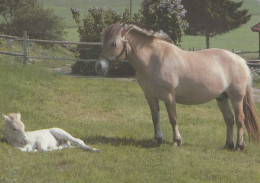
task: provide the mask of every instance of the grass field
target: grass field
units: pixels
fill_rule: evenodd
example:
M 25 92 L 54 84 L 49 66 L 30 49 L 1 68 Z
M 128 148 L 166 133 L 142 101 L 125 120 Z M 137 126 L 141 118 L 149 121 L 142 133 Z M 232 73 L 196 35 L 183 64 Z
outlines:
M 46 153 L 23 153 L 7 144 L 4 138 L 3 131 L 4 122 L 2 119 L 0 130 L 0 182 L 6 183 L 21 182 L 31 183 L 39 182 L 61 183 L 100 182 L 188 182 L 212 182 L 257 183 L 260 179 L 260 145 L 250 142 L 245 134 L 246 149 L 242 152 L 233 152 L 224 150 L 225 136 L 225 125 L 214 100 L 206 105 L 189 106 L 179 105 L 177 110 L 180 123 L 179 128 L 184 141 L 183 147 L 172 147 L 172 132 L 167 117 L 165 107 L 161 104 L 162 129 L 164 134 L 164 144 L 160 147 L 154 147 L 149 143 L 153 136 L 153 127 L 149 110 L 141 90 L 135 81 L 125 81 L 106 79 L 73 78 L 46 71 L 41 62 L 24 66 L 8 57 L 0 56 L 0 113 L 6 113 L 20 111 L 27 130 L 33 130 L 54 127 L 60 127 L 77 137 L 85 140 L 87 144 L 102 150 L 97 154 L 86 152 L 80 149 L 67 149 Z
M 202 105 L 192 106 L 178 105 L 177 110 L 180 123 L 179 128 L 184 142 L 182 147 L 172 147 L 172 131 L 168 119 L 165 107 L 160 102 L 162 130 L 164 134 L 164 142 L 161 147 L 155 147 L 150 144 L 153 137 L 153 126 L 149 109 L 142 92 L 135 80 L 124 81 L 111 79 L 79 78 L 64 76 L 50 71 L 54 68 L 68 66 L 69 62 L 45 61 L 40 62 L 36 60 L 25 66 L 20 64 L 20 59 L 0 55 L 0 113 L 7 113 L 20 111 L 27 130 L 33 130 L 54 127 L 60 127 L 94 147 L 102 149 L 100 153 L 91 153 L 78 149 L 66 149 L 59 151 L 44 153 L 24 153 L 12 147 L 5 141 L 3 127 L 4 121 L 0 118 L 0 179 L 0 183 L 18 183 L 22 182 L 31 183 L 78 183 L 93 182 L 98 183 L 109 182 L 113 183 L 130 182 L 144 182 L 209 183 L 258 183 L 260 179 L 260 145 L 249 141 L 245 133 L 245 150 L 241 152 L 235 152 L 224 150 L 226 131 L 224 121 L 215 101 Z M 251 32 L 250 27 L 259 22 L 258 5 L 255 0 L 247 0 L 244 5 L 255 13 L 249 23 L 234 31 L 215 38 L 211 41 L 212 46 L 232 49 L 257 50 L 257 34 Z M 63 10 L 72 6 L 85 9 L 90 5 L 103 6 L 108 5 L 119 10 L 129 1 L 79 0 L 75 1 L 63 0 L 42 0 L 47 6 L 54 7 L 55 12 L 60 9 L 59 13 L 69 17 L 70 13 Z M 31 46 L 29 51 L 31 55 L 66 57 L 72 57 L 72 53 L 62 47 L 55 47 L 47 49 L 41 46 Z M 201 48 L 206 44 L 203 37 L 190 37 L 184 36 L 182 46 L 186 49 L 194 47 Z M 19 44 L 7 48 L 4 41 L 0 40 L 0 51 L 7 51 L 22 52 Z M 67 27 L 71 41 L 77 41 L 76 29 L 70 28 L 73 24 Z M 259 78 L 255 80 L 254 86 L 260 86 Z M 260 105 L 258 103 L 256 108 L 260 109 Z

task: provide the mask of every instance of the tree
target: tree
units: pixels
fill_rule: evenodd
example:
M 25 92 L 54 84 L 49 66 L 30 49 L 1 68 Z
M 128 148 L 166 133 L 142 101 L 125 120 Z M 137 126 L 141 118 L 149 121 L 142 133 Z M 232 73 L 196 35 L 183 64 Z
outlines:
M 189 24 L 189 28 L 186 31 L 187 34 L 194 35 L 201 35 L 206 37 L 206 47 L 210 49 L 210 38 L 216 35 L 222 34 L 239 27 L 249 21 L 251 17 L 251 14 L 248 14 L 248 10 L 244 9 L 241 9 L 243 2 L 236 3 L 230 0 L 181 0 L 184 6 L 187 11 L 186 18 Z
M 140 22 L 145 25 L 150 25 L 153 29 L 162 30 L 168 34 L 175 43 L 176 44 L 180 43 L 181 41 L 181 35 L 182 37 L 184 30 L 188 27 L 187 23 L 185 19 L 185 15 L 187 11 L 184 9 L 183 5 L 180 4 L 181 0 L 143 0 L 141 6 L 140 14 L 141 18 L 140 17 Z
M 23 31 L 27 31 L 30 38 L 47 39 L 52 39 L 52 40 L 56 39 L 60 40 L 65 34 L 64 27 L 65 29 L 65 24 L 61 18 L 53 14 L 53 11 L 50 9 L 44 9 L 42 5 L 37 2 L 37 0 L 0 0 L 0 16 L 2 16 L 3 20 L 0 25 L 0 31 L 10 35 L 21 36 L 23 35 Z

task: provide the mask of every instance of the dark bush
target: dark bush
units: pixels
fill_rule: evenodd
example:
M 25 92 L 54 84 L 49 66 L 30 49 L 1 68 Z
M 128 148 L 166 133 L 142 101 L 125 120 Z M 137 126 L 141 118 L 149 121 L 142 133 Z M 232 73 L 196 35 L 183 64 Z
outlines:
M 19 36 L 23 36 L 23 31 L 27 31 L 30 38 L 41 39 L 62 40 L 65 33 L 64 29 L 65 25 L 61 18 L 53 14 L 53 10 L 47 8 L 43 8 L 42 4 L 39 4 L 37 0 L 0 0 L 0 14 L 3 20 L 0 25 L 0 32 L 10 35 Z
M 185 15 L 187 11 L 186 11 L 181 3 L 181 0 L 143 0 L 141 5 L 140 14 L 140 22 L 145 25 L 151 25 L 154 29 L 158 30 L 162 30 L 169 35 L 174 42 L 174 43 L 178 45 L 181 41 L 181 38 L 184 32 L 184 31 L 188 26 L 188 25 L 185 19 Z

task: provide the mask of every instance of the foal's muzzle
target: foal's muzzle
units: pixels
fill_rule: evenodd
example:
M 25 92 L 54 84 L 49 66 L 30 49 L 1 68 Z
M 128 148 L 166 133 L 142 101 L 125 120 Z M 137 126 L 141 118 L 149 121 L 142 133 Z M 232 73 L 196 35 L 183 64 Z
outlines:
M 25 135 L 21 140 L 21 144 L 25 146 L 26 145 L 30 142 L 29 141 L 27 137 Z

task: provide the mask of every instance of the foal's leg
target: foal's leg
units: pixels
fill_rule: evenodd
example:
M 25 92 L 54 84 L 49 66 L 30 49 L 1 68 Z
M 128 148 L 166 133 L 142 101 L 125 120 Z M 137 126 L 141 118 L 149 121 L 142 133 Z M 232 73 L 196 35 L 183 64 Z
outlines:
M 52 128 L 51 130 L 50 128 L 50 133 L 59 141 L 68 141 L 72 143 L 72 144 L 77 146 L 85 150 L 86 150 L 93 152 L 97 152 L 101 150 L 95 148 L 91 148 L 91 147 L 86 145 L 83 140 L 76 138 L 75 138 L 71 135 L 65 131 L 59 128 Z
M 170 122 L 172 126 L 173 134 L 173 144 L 177 146 L 179 146 L 183 143 L 182 142 L 181 136 L 178 129 L 178 125 L 176 109 L 176 103 L 175 98 L 174 96 L 170 96 L 168 100 L 165 101 L 165 105 L 167 109 L 168 114 Z
M 154 139 L 155 143 L 160 144 L 162 143 L 163 137 L 161 130 L 160 123 L 159 105 L 159 100 L 157 99 L 146 96 L 146 98 L 150 108 L 153 122 L 154 126 Z
M 226 124 L 227 130 L 226 143 L 225 148 L 229 149 L 233 149 L 234 147 L 233 130 L 234 120 L 234 116 L 229 104 L 228 97 L 229 96 L 225 95 L 218 98 L 217 99 L 217 103 L 220 110 L 221 111 Z
M 237 141 L 236 148 L 234 148 L 238 151 L 243 150 L 244 148 L 243 136 L 243 132 L 244 122 L 245 118 L 243 110 L 243 97 L 238 98 L 240 99 L 231 99 L 232 104 L 234 109 L 236 125 L 237 127 Z

